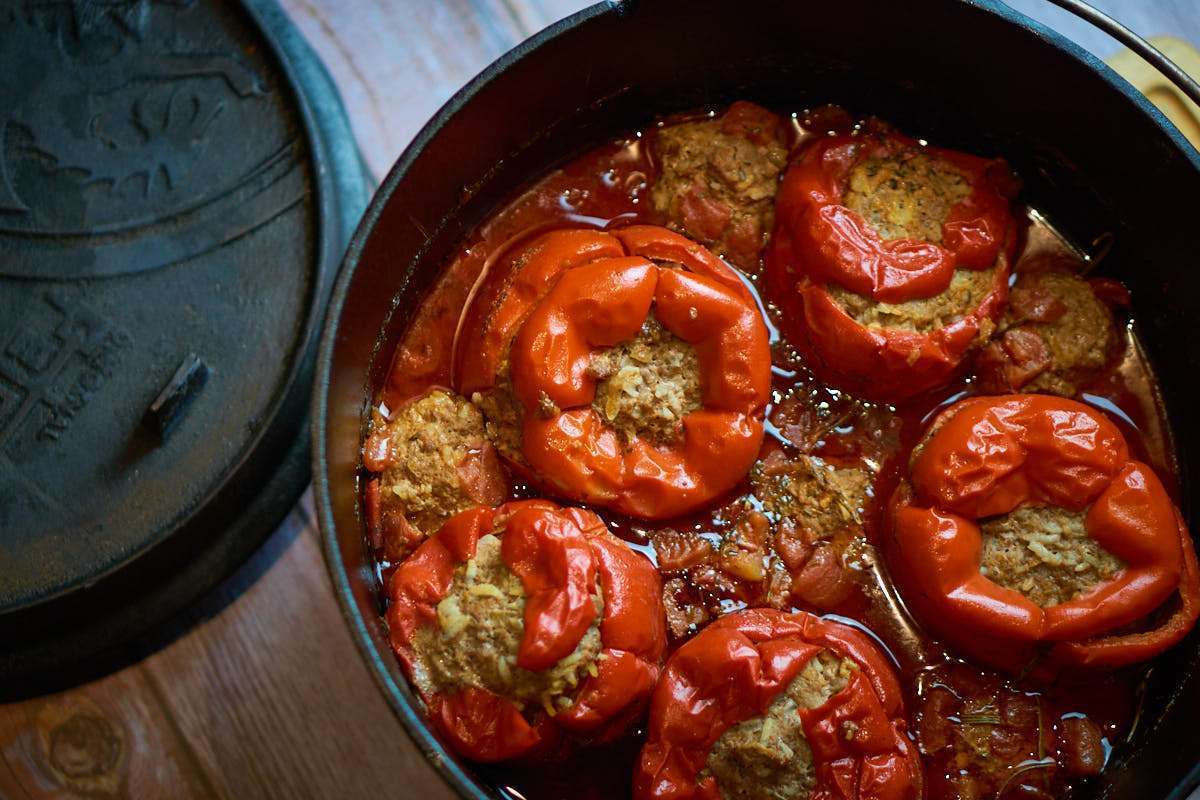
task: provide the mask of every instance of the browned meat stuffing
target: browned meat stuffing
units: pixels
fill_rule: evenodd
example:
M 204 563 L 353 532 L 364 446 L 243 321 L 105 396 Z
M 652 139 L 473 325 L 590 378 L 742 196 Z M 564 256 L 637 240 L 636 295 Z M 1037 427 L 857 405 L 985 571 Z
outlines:
M 600 379 L 593 404 L 596 411 L 628 441 L 635 436 L 645 436 L 656 443 L 667 444 L 677 441 L 682 434 L 682 419 L 701 406 L 700 375 L 698 357 L 692 346 L 663 328 L 654 316 L 649 315 L 637 338 L 604 351 L 594 358 L 589 368 L 592 375 Z
M 1039 606 L 1046 607 L 1072 600 L 1110 578 L 1125 566 L 1122 561 L 1105 550 L 1087 534 L 1084 523 L 1085 513 L 1050 507 L 1024 507 L 1005 515 L 985 520 L 981 525 L 983 548 L 980 572 L 993 582 L 1020 593 Z
M 737 102 L 721 118 L 670 125 L 657 131 L 653 149 L 661 172 L 651 192 L 655 210 L 666 217 L 669 226 L 702 243 L 742 268 L 753 268 L 771 230 L 774 217 L 774 201 L 780 174 L 788 158 L 783 124 L 777 116 L 753 103 Z
M 970 185 L 952 165 L 918 151 L 914 151 L 884 158 L 867 159 L 851 169 L 843 199 L 845 205 L 862 216 L 883 239 L 909 238 L 942 244 L 942 227 L 951 209 L 971 193 Z M 976 309 L 992 289 L 995 276 L 994 267 L 986 270 L 957 269 L 947 289 L 937 295 L 896 303 L 884 303 L 856 294 L 836 285 L 829 286 L 832 296 L 857 322 L 869 327 L 928 333 L 952 324 Z M 981 333 L 981 341 L 990 336 L 991 328 Z
M 437 531 L 452 514 L 480 505 L 495 505 L 502 501 L 507 491 L 506 481 L 494 450 L 485 434 L 483 417 L 473 405 L 461 397 L 442 390 L 434 390 L 401 406 L 386 420 L 377 411 L 373 431 L 364 448 L 364 466 L 380 474 L 375 485 L 376 507 L 369 510 L 390 559 L 397 560 L 413 549 L 423 538 Z
M 628 442 L 635 436 L 644 436 L 656 444 L 671 444 L 682 436 L 682 418 L 701 406 L 700 372 L 697 354 L 692 346 L 668 331 L 650 313 L 637 337 L 596 354 L 589 368 L 591 375 L 598 380 L 592 408 Z M 521 441 L 524 412 L 512 391 L 508 363 L 501 364 L 498 386 L 487 393 L 477 393 L 471 398 L 485 416 L 487 435 L 502 455 L 517 463 L 523 463 Z M 550 404 L 544 409 L 547 414 L 556 414 L 560 410 Z
M 602 649 L 599 628 L 604 603 L 598 586 L 593 599 L 597 609 L 596 618 L 573 652 L 545 671 L 532 672 L 515 666 L 524 629 L 525 593 L 521 581 L 510 571 L 501 558 L 501 540 L 495 535 L 487 535 L 478 540 L 475 558 L 456 568 L 450 590 L 437 606 L 438 626 L 421 626 L 414 642 L 414 681 L 422 692 L 452 694 L 466 687 L 482 688 L 511 700 L 519 706 L 539 706 L 553 713 L 570 705 L 570 697 L 579 683 L 597 672 L 596 663 Z
M 811 748 L 803 732 L 798 709 L 819 707 L 844 688 L 857 664 L 823 650 L 807 663 L 796 678 L 772 702 L 764 715 L 746 720 L 725 730 L 713 745 L 701 775 L 710 774 L 715 778 L 722 797 L 728 800 L 806 800 L 817 784 Z
M 995 267 L 984 270 L 956 269 L 948 287 L 943 291 L 930 297 L 910 300 L 898 303 L 885 303 L 852 292 L 832 283 L 827 287 L 831 295 L 853 319 L 866 327 L 930 333 L 952 324 L 977 309 L 992 290 L 995 279 Z M 990 337 L 995 325 L 989 320 L 985 320 L 978 340 L 983 341 Z
M 885 239 L 913 238 L 937 244 L 942 243 L 942 226 L 951 209 L 971 193 L 970 186 L 960 173 L 948 164 L 918 151 L 895 156 L 863 160 L 851 170 L 843 199 L 844 205 L 859 214 Z
M 985 391 L 999 393 L 1015 391 L 1042 392 L 1070 397 L 1077 393 L 1081 384 L 1098 374 L 1107 364 L 1119 342 L 1111 310 L 1097 295 L 1089 281 L 1067 271 L 1049 271 L 1022 274 L 1012 289 L 1008 308 L 999 325 L 999 335 L 980 353 L 976 368 Z

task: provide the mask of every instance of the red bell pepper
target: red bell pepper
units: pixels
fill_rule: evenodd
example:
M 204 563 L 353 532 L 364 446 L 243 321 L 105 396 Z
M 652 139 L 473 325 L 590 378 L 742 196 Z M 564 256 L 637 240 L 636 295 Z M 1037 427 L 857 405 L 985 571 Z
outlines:
M 763 415 L 770 388 L 770 354 L 767 331 L 754 300 L 736 273 L 704 248 L 661 227 L 635 226 L 607 232 L 558 230 L 530 243 L 503 291 L 485 292 L 481 302 L 492 303 L 490 312 L 477 318 L 483 329 L 481 346 L 463 353 L 460 388 L 466 393 L 493 388 L 507 351 L 514 391 L 524 410 L 522 452 L 533 480 L 563 496 L 606 506 L 641 518 L 666 518 L 689 512 L 738 483 L 753 464 L 763 437 Z M 651 309 L 665 328 L 697 349 L 703 406 L 684 417 L 682 440 L 667 447 L 636 436 L 627 445 L 591 406 L 598 381 L 587 370 L 594 353 L 636 337 Z M 541 412 L 548 398 L 560 411 L 548 417 Z M 650 259 L 685 265 L 685 271 L 661 266 Z
M 420 627 L 438 625 L 436 607 L 450 589 L 456 567 L 473 557 L 478 540 L 487 533 L 501 536 L 501 558 L 525 589 L 524 628 L 517 656 L 517 666 L 532 671 L 548 669 L 573 651 L 596 618 L 590 594 L 598 581 L 605 605 L 599 627 L 602 648 L 595 675 L 585 678 L 574 692 L 572 705 L 550 717 L 543 709 L 525 713 L 512 701 L 482 687 L 468 686 L 451 693 L 434 693 L 424 697 L 433 723 L 454 749 L 470 759 L 491 762 L 534 756 L 547 748 L 565 732 L 602 740 L 620 733 L 642 710 L 656 679 L 665 646 L 665 627 L 659 576 L 651 563 L 609 534 L 603 522 L 590 511 L 562 509 L 544 500 L 514 501 L 494 509 L 478 508 L 458 513 L 402 563 L 389 580 L 387 618 L 393 649 L 411 678 L 415 664 L 414 641 Z
M 766 260 L 766 275 L 773 299 L 783 308 L 789 333 L 820 375 L 829 381 L 866 397 L 887 402 L 902 400 L 945 383 L 954 375 L 988 319 L 996 319 L 1004 302 L 1016 235 L 1007 195 L 1012 192 L 1012 179 L 1003 163 L 944 149 L 918 147 L 916 142 L 895 134 L 831 136 L 813 141 L 785 174 L 776 202 L 776 227 Z M 866 159 L 900 155 L 917 151 L 951 164 L 970 182 L 972 193 L 952 207 L 942 226 L 941 245 L 910 238 L 886 240 L 857 213 L 842 204 L 846 181 L 853 167 Z M 956 321 L 931 332 L 869 327 L 854 320 L 826 288 L 831 284 L 884 303 L 896 303 L 930 297 L 946 290 L 957 269 L 983 270 L 996 266 L 991 292 L 976 307 Z
M 700 777 L 713 744 L 732 726 L 765 713 L 770 704 L 823 648 L 858 665 L 845 687 L 819 707 L 798 710 L 803 731 L 812 751 L 818 784 L 811 797 L 820 800 L 903 800 L 921 797 L 922 773 L 917 750 L 906 734 L 901 689 L 885 655 L 864 634 L 845 625 L 803 612 L 787 613 L 768 608 L 732 613 L 711 624 L 671 656 L 653 696 L 646 741 L 635 769 L 634 796 L 638 800 L 718 800 L 721 796 L 714 776 Z
M 1200 605 L 1194 550 L 1187 530 L 1158 478 L 1148 466 L 1131 458 L 1123 435 L 1103 414 L 1084 404 L 1054 396 L 1011 395 L 967 399 L 944 411 L 911 457 L 909 477 L 891 499 L 885 542 L 890 567 L 913 611 L 944 638 L 979 660 L 1010 670 L 1024 669 L 1038 652 L 1048 650 L 1053 662 L 1110 666 L 1148 659 L 1180 640 L 1194 624 Z M 1043 608 L 1016 591 L 993 582 L 980 572 L 982 539 L 978 520 L 1033 505 L 1084 511 L 1088 535 L 1126 565 L 1115 574 L 1075 599 Z M 1158 628 L 1144 633 L 1111 636 L 1112 632 L 1143 620 L 1178 592 L 1180 609 Z

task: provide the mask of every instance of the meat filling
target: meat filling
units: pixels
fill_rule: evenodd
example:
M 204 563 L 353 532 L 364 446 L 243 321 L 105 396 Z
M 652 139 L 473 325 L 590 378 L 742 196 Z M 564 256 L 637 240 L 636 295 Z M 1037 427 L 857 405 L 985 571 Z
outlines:
M 1113 576 L 1125 566 L 1122 561 L 1105 550 L 1086 533 L 1085 513 L 1047 507 L 1024 507 L 1004 515 L 986 520 L 981 524 L 983 547 L 980 572 L 993 582 L 1018 592 L 1041 607 L 1048 607 L 1075 599 Z
M 524 464 L 525 460 L 522 451 L 522 434 L 523 410 L 513 391 L 508 363 L 506 359 L 500 366 L 496 387 L 486 392 L 475 392 L 472 396 L 471 401 L 481 412 L 486 421 L 485 428 L 487 435 L 499 454 L 515 464 Z
M 655 152 L 662 168 L 651 193 L 655 210 L 667 218 L 669 226 L 704 244 L 742 267 L 753 267 L 773 225 L 774 201 L 780 173 L 786 164 L 787 154 L 782 126 L 773 113 L 748 103 L 739 103 L 722 118 L 667 126 L 657 132 Z
M 385 466 L 380 477 L 380 503 L 384 516 L 398 512 L 420 536 L 431 535 L 453 514 L 478 505 L 490 505 L 500 501 L 505 490 L 503 477 L 493 451 L 487 445 L 483 418 L 478 409 L 461 397 L 438 389 L 400 407 L 389 421 L 380 421 L 367 446 L 368 450 L 379 448 Z
M 900 330 L 921 333 L 930 333 L 955 323 L 978 308 L 994 287 L 995 267 L 984 270 L 956 269 L 947 288 L 936 295 L 895 303 L 880 302 L 832 284 L 828 288 L 834 300 L 858 323 L 871 328 Z M 990 337 L 996 326 L 989 320 L 984 320 L 978 340 L 983 341 Z
M 823 650 L 810 660 L 788 687 L 773 700 L 764 715 L 746 720 L 727 729 L 714 744 L 707 759 L 705 771 L 713 776 L 724 800 L 805 800 L 810 797 L 817 784 L 812 752 L 802 728 L 798 710 L 819 707 L 844 688 L 857 665 Z
M 695 348 L 666 330 L 651 313 L 647 318 L 637 337 L 597 354 L 588 367 L 590 375 L 598 381 L 592 407 L 618 434 L 626 445 L 635 437 L 646 437 L 652 444 L 669 445 L 677 442 L 683 433 L 682 419 L 702 406 L 699 363 Z M 521 450 L 524 411 L 513 393 L 508 365 L 506 361 L 501 365 L 497 387 L 487 392 L 478 392 L 471 398 L 485 418 L 487 435 L 501 455 L 519 464 L 525 462 Z M 540 411 L 548 416 L 561 412 L 547 397 Z
M 967 197 L 971 191 L 970 186 L 960 173 L 945 163 L 919 152 L 906 155 L 863 160 L 851 170 L 842 203 L 863 217 L 883 239 L 912 238 L 936 244 L 942 244 L 942 226 L 952 207 Z
M 1078 392 L 1079 386 L 1104 368 L 1117 344 L 1118 337 L 1111 310 L 1096 295 L 1088 281 L 1070 272 L 1050 271 L 1022 274 L 1011 291 L 1009 306 L 999 325 L 1000 336 L 982 352 L 979 361 L 980 378 L 986 390 L 999 392 L 1014 391 L 1042 392 L 1071 397 Z
M 520 581 L 501 560 L 501 540 L 493 534 L 480 537 L 474 558 L 456 568 L 450 590 L 437 606 L 438 625 L 419 628 L 414 645 L 414 680 L 423 693 L 452 693 L 467 687 L 483 688 L 518 704 L 545 708 L 551 714 L 571 705 L 570 695 L 588 675 L 595 675 L 601 648 L 599 625 L 604 604 L 598 588 L 593 598 L 597 611 L 596 618 L 573 652 L 548 670 L 534 672 L 517 667 L 518 650 L 523 635 L 526 594 Z
M 948 164 L 919 152 L 862 161 L 851 170 L 843 200 L 844 205 L 859 214 L 885 240 L 905 238 L 941 244 L 943 224 L 952 208 L 970 194 L 971 187 L 961 174 Z M 957 269 L 947 289 L 936 295 L 895 303 L 881 303 L 834 285 L 829 287 L 831 295 L 855 321 L 868 327 L 928 333 L 956 322 L 977 308 L 992 289 L 995 268 L 984 270 Z M 980 338 L 990 338 L 990 326 Z
M 633 436 L 644 436 L 657 444 L 670 444 L 681 438 L 683 417 L 701 407 L 701 397 L 698 360 L 694 347 L 667 331 L 651 314 L 636 338 L 600 353 L 590 364 L 590 373 L 599 380 L 592 407 L 628 442 Z

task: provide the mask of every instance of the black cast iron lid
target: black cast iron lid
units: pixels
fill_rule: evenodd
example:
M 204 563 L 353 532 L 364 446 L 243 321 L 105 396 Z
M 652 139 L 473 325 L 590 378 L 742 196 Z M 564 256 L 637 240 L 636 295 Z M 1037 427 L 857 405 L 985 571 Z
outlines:
M 339 102 L 320 66 L 270 0 L 237 6 L 208 0 L 125 0 L 100 4 L 67 2 L 9 4 L 0 14 L 0 668 L 79 655 L 134 632 L 182 605 L 235 566 L 275 527 L 307 483 L 305 422 L 313 337 L 327 297 L 329 278 L 368 192 Z M 64 643 L 62 628 L 77 628 L 91 644 Z M 173 554 L 148 561 L 152 551 L 168 542 Z

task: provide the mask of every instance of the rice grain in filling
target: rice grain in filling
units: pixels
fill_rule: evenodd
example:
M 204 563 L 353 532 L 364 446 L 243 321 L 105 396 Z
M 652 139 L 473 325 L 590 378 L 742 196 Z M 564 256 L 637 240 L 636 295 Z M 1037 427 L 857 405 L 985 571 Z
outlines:
M 953 166 L 920 152 L 888 157 L 865 159 L 851 169 L 842 203 L 860 216 L 885 240 L 907 238 L 938 244 L 942 243 L 942 226 L 951 209 L 971 193 L 971 186 Z
M 505 359 L 498 372 L 497 386 L 484 392 L 475 392 L 470 400 L 481 412 L 485 421 L 486 435 L 501 456 L 516 464 L 524 464 L 525 460 L 522 451 L 522 438 L 523 410 L 513 391 L 508 361 Z
M 960 173 L 949 164 L 919 152 L 910 154 L 862 161 L 851 170 L 842 203 L 863 217 L 883 239 L 914 239 L 941 245 L 942 226 L 952 208 L 971 193 L 971 187 Z M 957 269 L 945 290 L 933 296 L 896 303 L 879 302 L 832 284 L 827 287 L 833 299 L 858 323 L 871 328 L 929 333 L 955 323 L 976 309 L 993 289 L 995 272 L 994 267 L 984 270 Z M 990 337 L 994 326 L 988 321 L 978 337 L 981 342 Z
M 753 137 L 727 130 L 726 120 L 718 119 L 684 123 L 664 127 L 657 133 L 655 152 L 662 167 L 652 190 L 654 209 L 667 218 L 668 225 L 744 267 L 752 267 L 773 225 L 774 203 L 780 173 L 786 164 L 787 154 L 778 120 L 762 109 L 758 109 L 762 126 Z
M 636 436 L 643 436 L 656 445 L 675 444 L 683 434 L 682 419 L 702 405 L 699 362 L 694 347 L 668 331 L 650 313 L 637 337 L 595 354 L 588 369 L 597 382 L 592 407 L 606 423 L 614 428 L 626 446 Z M 471 399 L 485 417 L 487 436 L 500 454 L 517 464 L 526 463 L 521 451 L 524 410 L 513 393 L 507 359 L 501 366 L 496 387 L 486 392 L 476 392 Z M 536 413 L 551 417 L 561 411 L 547 397 Z
M 827 288 L 832 297 L 855 322 L 870 328 L 900 330 L 921 333 L 930 333 L 957 322 L 976 310 L 994 288 L 996 266 L 985 270 L 958 269 L 954 272 L 949 285 L 944 291 L 930 297 L 913 299 L 898 303 L 885 303 L 857 294 L 835 284 L 829 284 Z M 989 339 L 996 326 L 989 320 L 984 320 L 977 341 Z
M 1087 281 L 1078 275 L 1063 271 L 1022 274 L 1011 290 L 1009 307 L 1000 324 L 1001 333 L 1024 331 L 1038 337 L 1043 344 L 1047 361 L 1046 367 L 1020 388 L 1029 392 L 1046 392 L 1068 397 L 1075 396 L 1080 384 L 1099 373 L 1105 366 L 1118 339 L 1111 310 L 1096 295 Z M 1045 317 L 1041 319 L 1026 318 L 1024 314 Z M 1046 308 L 1054 309 L 1048 314 L 1044 313 Z

